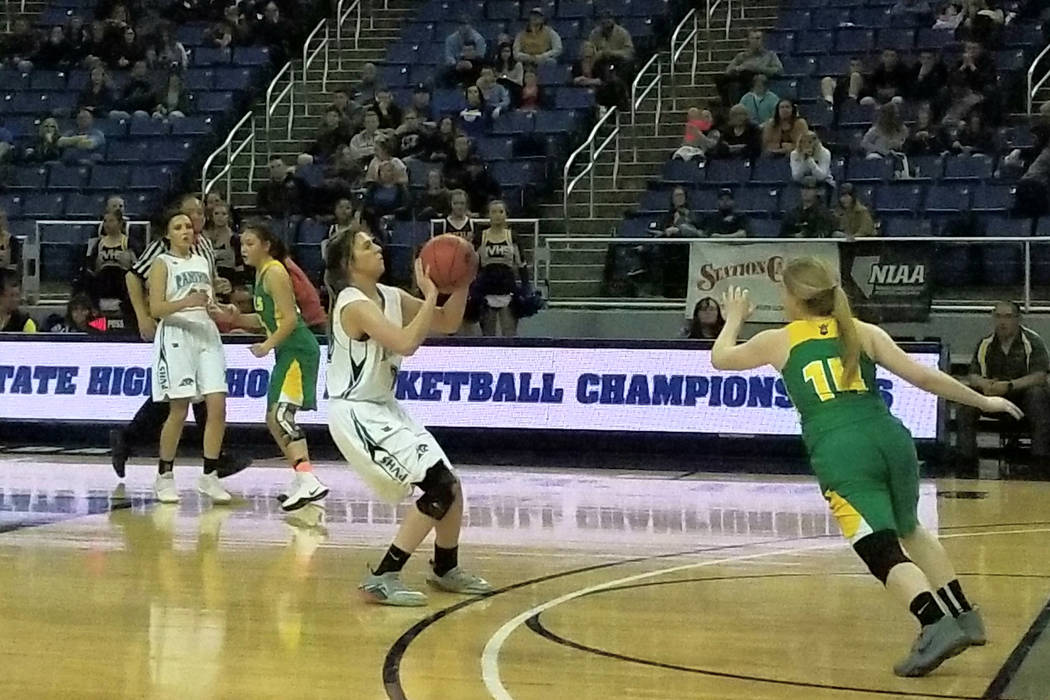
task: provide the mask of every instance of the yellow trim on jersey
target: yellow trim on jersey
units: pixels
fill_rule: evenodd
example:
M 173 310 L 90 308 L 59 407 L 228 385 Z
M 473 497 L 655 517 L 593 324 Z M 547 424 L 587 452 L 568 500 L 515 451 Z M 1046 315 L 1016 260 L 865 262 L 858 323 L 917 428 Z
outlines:
M 789 323 L 786 327 L 789 333 L 790 349 L 808 340 L 814 340 L 833 339 L 838 337 L 837 323 L 833 318 L 821 319 L 800 320 Z
M 852 505 L 836 492 L 831 489 L 823 493 L 829 504 L 833 515 L 837 521 L 844 537 L 852 543 L 857 539 L 871 533 L 871 529 L 863 517 Z
M 298 360 L 293 360 L 285 376 L 281 389 L 281 401 L 301 406 L 303 402 L 303 379 L 301 367 Z
M 275 259 L 272 259 L 263 265 L 257 274 L 261 284 L 263 277 L 268 270 L 275 265 L 284 266 L 281 262 Z M 278 325 L 283 317 L 278 308 L 275 300 L 273 300 L 274 314 L 274 320 Z M 267 328 L 267 336 L 272 335 Z M 263 285 L 263 289 L 265 290 L 265 285 Z M 270 295 L 272 300 L 274 298 Z

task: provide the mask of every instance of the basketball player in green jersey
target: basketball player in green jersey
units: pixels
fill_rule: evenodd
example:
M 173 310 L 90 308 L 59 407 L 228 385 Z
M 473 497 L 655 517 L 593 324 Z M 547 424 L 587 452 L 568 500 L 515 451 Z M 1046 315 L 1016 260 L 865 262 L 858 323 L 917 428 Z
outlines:
M 320 357 L 319 342 L 303 321 L 296 305 L 290 277 L 282 262 L 288 256 L 285 244 L 264 224 L 252 223 L 241 232 L 241 244 L 243 261 L 255 269 L 255 281 L 253 297 L 255 313 L 242 315 L 232 306 L 221 308 L 232 325 L 251 331 L 266 330 L 267 341 L 252 346 L 251 351 L 257 357 L 262 357 L 275 350 L 275 364 L 270 377 L 266 420 L 268 428 L 295 472 L 295 479 L 281 504 L 283 511 L 294 511 L 312 502 L 322 500 L 330 491 L 313 475 L 305 435 L 295 421 L 296 410 L 317 410 L 316 389 Z
M 986 635 L 979 613 L 965 598 L 950 560 L 936 537 L 918 523 L 919 467 L 912 437 L 902 423 L 890 413 L 874 382 L 877 364 L 911 384 L 946 399 L 994 413 L 1006 413 L 1019 418 L 1022 411 L 1004 398 L 982 396 L 938 370 L 917 364 L 900 349 L 883 329 L 853 319 L 847 298 L 831 268 L 816 258 L 803 258 L 788 262 L 783 271 L 784 310 L 791 322 L 781 329 L 760 332 L 743 344 L 736 344 L 742 325 L 754 310 L 746 290 L 731 288 L 723 298 L 722 308 L 726 322 L 712 349 L 712 363 L 716 369 L 742 371 L 770 364 L 781 373 L 789 396 L 800 414 L 803 440 L 822 491 L 844 535 L 875 577 L 917 617 L 922 628 L 909 656 L 893 667 L 900 676 L 923 676 L 969 646 L 985 644 Z

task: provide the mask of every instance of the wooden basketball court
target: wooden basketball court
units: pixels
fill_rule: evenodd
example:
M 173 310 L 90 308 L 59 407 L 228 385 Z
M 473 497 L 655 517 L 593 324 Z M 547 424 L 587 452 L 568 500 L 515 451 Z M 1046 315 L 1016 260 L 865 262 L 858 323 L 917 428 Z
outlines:
M 122 488 L 103 459 L 45 457 L 31 454 L 5 455 L 0 463 L 0 595 L 2 688 L 7 698 L 270 698 L 604 700 L 635 698 L 1018 698 L 1050 698 L 1045 628 L 1050 594 L 1050 483 L 951 480 L 923 483 L 922 520 L 940 529 L 969 596 L 983 607 L 991 642 L 950 661 L 926 679 L 897 679 L 890 668 L 910 647 L 916 630 L 839 537 L 812 480 L 798 477 L 684 476 L 666 472 L 600 472 L 463 468 L 469 507 L 460 561 L 497 585 L 495 595 L 471 600 L 432 591 L 429 608 L 395 609 L 366 604 L 355 587 L 390 539 L 399 510 L 374 501 L 350 472 L 329 464 L 317 472 L 333 489 L 324 509 L 307 508 L 291 519 L 280 511 L 275 496 L 289 480 L 286 469 L 255 467 L 226 482 L 238 499 L 230 508 L 213 508 L 194 493 L 195 469 L 177 468 L 183 503 L 165 508 L 151 501 L 152 465 L 132 465 Z M 421 585 L 430 545 L 406 566 L 406 581 Z

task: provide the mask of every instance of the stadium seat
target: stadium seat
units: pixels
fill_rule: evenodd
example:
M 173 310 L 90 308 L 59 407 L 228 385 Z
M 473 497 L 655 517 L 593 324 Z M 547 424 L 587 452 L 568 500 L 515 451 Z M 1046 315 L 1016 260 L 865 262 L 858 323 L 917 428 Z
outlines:
M 758 216 L 769 217 L 777 208 L 779 194 L 777 190 L 768 187 L 756 186 L 739 189 L 735 197 L 736 210 L 752 217 Z
M 847 100 L 841 104 L 839 119 L 839 127 L 851 127 L 866 128 L 874 122 L 876 114 L 876 110 L 874 106 L 860 104 L 852 100 Z
M 590 88 L 564 87 L 558 90 L 555 97 L 555 108 L 559 110 L 577 110 L 592 109 L 595 104 L 595 99 L 594 90 Z
M 878 49 L 894 49 L 900 52 L 911 52 L 915 44 L 915 30 L 908 28 L 884 28 L 879 31 L 878 36 Z
M 984 284 L 999 286 L 1019 284 L 1023 278 L 1023 254 L 1022 245 L 1015 243 L 1001 243 L 1003 244 L 984 245 L 980 247 L 979 251 Z
M 1027 237 L 1031 235 L 1033 224 L 1032 220 L 1027 218 L 1011 218 L 1004 214 L 998 214 L 982 217 L 981 222 L 985 235 L 989 237 Z
M 402 64 L 392 64 L 388 65 L 382 65 L 377 67 L 377 79 L 382 84 L 392 88 L 397 87 L 401 87 L 407 85 L 409 80 L 409 67 Z
M 952 33 L 941 30 L 936 30 L 924 27 L 918 30 L 916 38 L 916 50 L 926 50 L 941 51 L 953 43 L 953 38 Z
M 128 188 L 166 191 L 171 187 L 173 172 L 171 166 L 153 164 L 137 167 L 132 171 Z
M 808 30 L 810 27 L 810 13 L 805 10 L 793 9 L 795 10 L 782 10 L 779 14 L 777 21 L 777 30 L 793 31 Z
M 7 194 L 0 194 L 0 208 L 5 212 L 9 219 L 19 218 L 22 214 L 23 204 L 24 197 L 19 194 L 9 193 Z
M 810 27 L 816 30 L 832 30 L 851 23 L 851 18 L 849 10 L 839 8 L 830 7 L 826 8 L 813 10 L 811 14 Z
M 891 21 L 891 16 L 887 7 L 857 7 L 852 10 L 852 21 L 856 26 L 869 28 L 882 29 L 888 27 Z M 880 47 L 884 46 L 882 45 L 880 37 Z
M 841 28 L 836 31 L 835 48 L 837 52 L 853 55 L 864 54 L 874 50 L 875 46 L 875 31 L 868 29 L 857 29 L 853 28 L 843 29 Z
M 808 77 L 814 74 L 816 67 L 816 59 L 810 56 L 800 56 L 790 55 L 782 58 L 782 62 L 784 67 L 783 74 L 786 77 L 792 77 L 796 78 L 803 77 Z
M 769 90 L 771 91 L 781 99 L 788 99 L 794 102 L 799 100 L 799 81 L 791 78 L 782 78 L 780 79 L 772 80 L 769 85 Z
M 435 24 L 430 22 L 408 22 L 402 26 L 400 34 L 402 40 L 410 43 L 417 44 L 429 43 L 434 40 L 443 40 L 443 37 L 435 36 L 434 32 Z
M 942 178 L 944 174 L 944 158 L 938 155 L 924 155 L 909 157 L 909 168 L 913 178 L 927 180 L 938 180 Z
M 131 120 L 128 129 L 129 136 L 136 138 L 167 136 L 170 132 L 171 126 L 169 122 L 161 119 L 146 119 L 139 118 Z
M 142 141 L 112 141 L 107 144 L 106 160 L 113 163 L 131 163 L 149 160 L 150 143 Z
M 322 283 L 324 271 L 324 263 L 320 245 L 316 245 L 298 244 L 295 250 L 295 260 L 315 285 Z
M 555 111 L 541 111 L 535 114 L 533 128 L 537 134 L 554 134 L 571 133 L 576 130 L 576 117 L 574 112 L 565 110 L 559 110 Z
M 823 55 L 827 53 L 830 47 L 834 45 L 834 34 L 829 31 L 806 31 L 797 33 L 795 40 L 794 52 L 798 54 L 809 55 Z
M 750 181 L 750 162 L 738 159 L 717 159 L 709 161 L 706 165 L 706 182 L 712 184 L 738 185 Z
M 853 182 L 878 182 L 891 180 L 893 176 L 893 165 L 891 161 L 883 158 L 875 159 L 864 158 L 863 156 L 858 155 L 850 159 L 847 168 L 847 180 Z
M 993 161 L 989 156 L 979 155 L 970 156 L 962 155 L 945 158 L 945 172 L 944 176 L 946 180 L 985 180 L 991 178 L 993 170 Z
M 52 192 L 27 194 L 23 201 L 22 215 L 29 218 L 48 219 L 61 218 L 66 197 L 62 194 Z
M 713 188 L 701 188 L 687 191 L 687 196 L 690 208 L 695 212 L 712 212 L 717 210 L 718 191 Z
M 501 161 L 493 162 L 489 167 L 491 175 L 501 186 L 520 187 L 533 184 L 539 181 L 540 177 L 537 167 L 530 161 L 519 161 Z
M 888 238 L 927 236 L 933 235 L 927 219 L 919 219 L 909 216 L 883 216 L 881 222 L 881 235 Z
M 172 163 L 182 163 L 189 159 L 192 153 L 194 145 L 193 141 L 182 139 L 163 139 L 155 142 L 151 145 L 150 152 L 150 160 L 157 162 Z
M 208 116 L 195 116 L 191 115 L 180 119 L 175 119 L 171 121 L 171 134 L 174 136 L 198 136 L 212 134 L 214 130 L 214 121 L 212 117 Z
M 495 138 L 490 137 L 477 139 L 476 148 L 478 156 L 487 161 L 508 160 L 513 158 L 514 142 L 513 138 Z
M 881 213 L 891 213 L 913 215 L 920 210 L 923 198 L 923 188 L 919 185 L 899 183 L 901 184 L 885 184 L 877 187 L 875 201 L 877 210 Z
M 656 189 L 644 191 L 637 209 L 638 212 L 647 215 L 668 212 L 670 207 L 671 192 L 667 190 Z
M 590 20 L 594 15 L 594 3 L 577 0 L 564 0 L 558 3 L 558 13 L 559 17 L 570 19 L 581 19 Z
M 233 64 L 246 67 L 255 66 L 265 66 L 271 63 L 270 48 L 263 46 L 245 46 L 235 48 L 233 56 Z
M 230 63 L 231 57 L 231 53 L 229 49 L 214 47 L 210 47 L 200 46 L 192 51 L 193 65 L 198 66 L 210 66 L 226 64 Z
M 971 187 L 965 185 L 961 186 L 955 183 L 942 185 L 936 184 L 931 185 L 927 194 L 925 208 L 926 212 L 933 214 L 946 214 L 962 212 L 968 210 L 970 206 Z
M 214 84 L 214 70 L 208 69 L 193 68 L 187 71 L 185 75 L 185 85 L 186 89 L 192 92 L 211 90 Z
M 651 236 L 650 228 L 655 225 L 657 220 L 651 216 L 644 216 L 642 217 L 628 218 L 624 220 L 617 226 L 616 233 L 617 237 L 630 238 L 647 238 Z
M 89 174 L 90 168 L 83 166 L 68 166 L 56 163 L 51 165 L 49 172 L 48 183 L 48 189 L 53 190 L 82 190 L 86 184 Z
M 756 160 L 753 167 L 751 181 L 756 183 L 771 184 L 780 184 L 791 181 L 791 174 L 789 160 L 785 157 L 764 157 Z
M 407 164 L 410 184 L 414 186 L 424 187 L 428 179 L 428 172 L 432 170 L 441 171 L 442 167 L 441 163 L 432 163 L 423 161 L 416 159 L 410 159 Z
M 1005 212 L 1011 209 L 1014 187 L 1010 185 L 999 185 L 987 183 L 974 189 L 973 211 L 980 212 Z
M 96 164 L 92 169 L 88 184 L 89 188 L 94 190 L 119 191 L 127 187 L 129 182 L 130 174 L 128 167 L 124 165 L 114 165 Z
M 104 210 L 105 200 L 105 194 L 87 194 L 76 192 L 71 194 L 67 197 L 65 209 L 65 216 L 77 219 L 98 219 Z
M 196 107 L 198 111 L 205 113 L 223 113 L 229 111 L 233 106 L 233 95 L 229 92 L 203 92 L 196 95 Z
M 466 101 L 462 90 L 456 89 L 440 89 L 433 92 L 431 105 L 434 112 L 440 115 L 451 114 L 457 114 L 466 107 Z
M 391 240 L 394 245 L 400 245 L 407 246 L 414 250 L 419 246 L 423 245 L 430 237 L 430 224 L 426 221 L 395 221 L 393 225 Z
M 776 219 L 754 218 L 748 220 L 747 230 L 749 238 L 776 238 L 780 237 L 780 233 L 781 221 Z
M 46 187 L 48 172 L 47 168 L 43 166 L 18 166 L 12 172 L 12 176 L 8 185 L 9 188 L 21 190 L 41 190 Z
M 253 72 L 251 68 L 237 67 L 231 68 L 217 68 L 215 71 L 215 89 L 220 90 L 234 92 L 243 92 L 249 89 L 253 80 Z
M 570 83 L 571 73 L 571 66 L 553 63 L 546 63 L 539 65 L 537 71 L 537 79 L 541 86 L 562 86 Z
M 704 181 L 707 170 L 696 161 L 685 161 L 678 159 L 673 159 L 666 162 L 662 167 L 661 176 L 664 181 L 675 183 L 687 183 L 692 184 Z
M 934 281 L 938 286 L 953 287 L 967 286 L 973 282 L 973 269 L 971 261 L 971 253 L 973 246 L 941 244 L 937 246 L 933 262 Z
M 297 243 L 300 247 L 304 245 L 318 245 L 327 238 L 329 227 L 327 224 L 313 219 L 306 219 L 300 224 Z
M 66 74 L 57 71 L 45 70 L 38 70 L 33 72 L 29 85 L 30 89 L 37 91 L 60 91 L 66 89 Z M 19 89 L 19 87 L 9 88 L 0 83 L 0 90 L 13 89 Z M 24 79 L 20 82 L 25 83 Z

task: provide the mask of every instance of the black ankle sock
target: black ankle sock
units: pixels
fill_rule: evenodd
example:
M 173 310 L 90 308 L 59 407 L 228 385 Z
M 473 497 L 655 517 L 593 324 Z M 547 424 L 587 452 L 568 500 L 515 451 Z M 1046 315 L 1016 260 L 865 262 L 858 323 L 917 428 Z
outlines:
M 444 548 L 440 547 L 435 544 L 434 553 L 433 570 L 439 576 L 443 576 L 458 565 L 458 546 L 450 548 Z
M 953 616 L 957 617 L 964 612 L 970 611 L 972 608 L 963 592 L 960 584 L 957 579 L 953 579 L 944 587 L 940 588 L 937 592 L 939 596 Z
M 165 474 L 173 472 L 173 460 L 166 460 L 160 459 L 158 462 L 158 474 Z
M 937 603 L 933 595 L 929 591 L 924 591 L 915 597 L 910 604 L 910 611 L 919 621 L 923 627 L 937 622 L 944 617 L 944 612 Z
M 221 458 L 209 458 L 205 457 L 203 461 L 204 463 L 204 473 L 205 475 L 213 473 L 217 471 L 219 464 Z
M 393 545 L 391 545 L 377 568 L 373 573 L 377 575 L 381 575 L 390 572 L 400 572 L 410 556 L 410 553 L 404 551 Z

